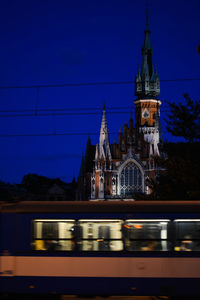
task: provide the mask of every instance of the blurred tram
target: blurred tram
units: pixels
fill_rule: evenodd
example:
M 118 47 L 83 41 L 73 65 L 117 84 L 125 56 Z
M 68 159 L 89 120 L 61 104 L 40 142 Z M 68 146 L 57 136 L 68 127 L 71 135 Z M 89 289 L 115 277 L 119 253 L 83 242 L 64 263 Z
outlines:
M 14 203 L 0 203 L 0 294 L 40 294 L 113 295 L 192 295 L 196 296 L 200 294 L 200 201 L 105 201 L 83 202 L 27 202 Z

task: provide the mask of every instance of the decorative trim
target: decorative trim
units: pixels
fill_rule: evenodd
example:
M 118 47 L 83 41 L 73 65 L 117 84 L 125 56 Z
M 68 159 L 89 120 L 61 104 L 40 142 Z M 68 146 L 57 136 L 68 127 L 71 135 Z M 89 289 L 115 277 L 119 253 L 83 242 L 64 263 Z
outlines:
M 134 103 L 135 104 L 146 102 L 150 102 L 157 103 L 161 105 L 163 103 L 159 100 L 151 99 L 142 99 L 140 100 L 135 100 Z
M 122 165 L 123 165 L 130 160 L 132 160 L 136 162 L 136 165 L 143 170 L 145 169 L 145 168 L 143 164 L 138 158 L 136 154 L 134 152 L 132 147 L 131 146 L 128 150 L 128 152 L 123 158 L 123 162 L 122 160 L 117 168 L 119 173 L 119 169 L 120 170 Z

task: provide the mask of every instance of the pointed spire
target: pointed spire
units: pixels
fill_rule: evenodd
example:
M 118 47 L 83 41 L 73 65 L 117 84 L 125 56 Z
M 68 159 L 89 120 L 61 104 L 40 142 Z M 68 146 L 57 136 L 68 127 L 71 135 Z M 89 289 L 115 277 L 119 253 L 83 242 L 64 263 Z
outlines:
M 145 35 L 144 48 L 149 49 L 147 50 L 152 50 L 152 49 L 150 41 L 150 33 L 149 26 L 149 22 L 148 7 L 146 10 L 146 22 Z
M 79 173 L 79 177 L 78 175 L 79 179 L 84 176 L 84 171 L 85 167 L 84 169 L 85 161 L 84 154 L 82 153 L 81 165 Z
M 138 63 L 137 66 L 137 76 L 140 77 L 140 68 Z
M 101 124 L 100 134 L 99 141 L 99 155 L 101 160 L 102 154 L 105 159 L 108 158 L 111 160 L 111 154 L 109 140 L 108 130 L 106 116 L 106 109 L 105 104 L 104 102 L 103 109 L 103 114 Z
M 122 131 L 120 126 L 118 137 L 118 142 L 120 146 L 122 142 Z
M 103 107 L 103 111 L 107 110 L 106 109 L 106 102 L 104 101 Z
M 90 147 L 91 145 L 91 139 L 89 135 L 88 134 L 88 138 L 86 148 L 87 149 L 87 147 Z M 86 151 L 87 151 L 87 150 L 86 150 Z
M 142 54 L 143 58 L 141 74 L 144 78 L 145 75 L 151 77 L 153 72 L 152 57 L 152 51 L 153 51 L 151 46 L 150 39 L 149 21 L 148 13 L 148 9 L 146 9 L 146 23 L 145 34 L 144 45 L 142 49 Z
M 135 80 L 136 82 L 140 82 L 141 81 L 141 77 L 140 72 L 139 63 L 137 66 L 137 74 Z
M 150 40 L 149 19 L 149 12 L 147 7 L 146 12 L 146 24 L 144 33 L 145 33 L 144 43 L 142 49 L 142 59 L 141 72 L 137 72 L 137 74 L 135 80 L 135 94 L 138 98 L 139 99 L 151 98 L 155 98 L 159 95 L 160 91 L 159 80 L 158 74 L 155 75 L 153 67 L 152 56 L 153 51 Z
M 132 133 L 133 129 L 133 124 L 132 111 L 130 113 L 129 126 L 129 133 Z
M 124 130 L 124 137 L 127 137 L 128 133 L 128 125 L 125 119 Z
M 146 9 L 146 31 L 149 31 L 149 15 L 148 6 Z
M 106 111 L 105 104 L 104 102 L 103 108 L 103 112 L 101 124 L 100 135 L 99 141 L 99 145 L 104 143 L 104 140 L 107 138 L 108 134 L 108 130 L 106 116 Z

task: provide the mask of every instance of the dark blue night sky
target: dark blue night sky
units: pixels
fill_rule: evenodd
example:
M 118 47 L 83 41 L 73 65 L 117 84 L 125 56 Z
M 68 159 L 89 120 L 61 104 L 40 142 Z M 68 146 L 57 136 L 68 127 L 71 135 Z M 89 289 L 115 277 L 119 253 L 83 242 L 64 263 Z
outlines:
M 134 81 L 138 63 L 141 64 L 141 48 L 144 40 L 145 18 L 145 1 L 123 0 L 36 0 L 32 1 L 11 0 L 0 2 L 0 86 L 20 86 L 51 85 L 71 83 L 117 82 Z M 33 173 L 54 178 L 58 177 L 67 182 L 71 181 L 73 177 L 78 175 L 82 154 L 84 152 L 89 132 L 93 144 L 98 143 L 103 103 L 106 102 L 108 127 L 110 132 L 110 142 L 117 140 L 118 131 L 129 119 L 134 98 L 134 84 L 123 84 L 119 85 L 107 85 L 87 86 L 10 89 L 0 89 L 0 180 L 12 183 L 20 183 L 24 174 Z M 192 99 L 199 99 L 199 81 L 162 81 L 168 79 L 193 78 L 200 78 L 200 56 L 197 51 L 197 47 L 200 43 L 200 0 L 185 1 L 173 0 L 165 1 L 151 0 L 149 11 L 149 19 L 153 49 L 153 63 L 157 66 L 161 81 L 161 92 L 160 98 L 163 103 L 161 112 L 164 140 L 175 141 L 173 137 L 166 133 L 164 120 L 167 110 L 166 100 L 171 101 L 183 101 L 183 93 L 189 93 Z M 125 107 L 119 110 L 114 107 Z M 77 112 L 70 116 L 69 112 Z

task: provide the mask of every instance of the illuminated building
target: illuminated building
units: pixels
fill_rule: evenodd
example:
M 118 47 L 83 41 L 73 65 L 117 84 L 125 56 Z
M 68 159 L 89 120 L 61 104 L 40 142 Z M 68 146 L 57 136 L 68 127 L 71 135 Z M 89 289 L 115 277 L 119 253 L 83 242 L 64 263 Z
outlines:
M 91 145 L 90 138 L 88 141 L 85 157 L 83 159 L 78 184 L 78 198 L 81 200 L 92 199 L 90 200 L 103 199 L 132 198 L 139 193 L 147 194 L 152 193 L 148 183 L 155 178 L 158 169 L 155 162 L 155 157 L 160 156 L 160 108 L 161 102 L 158 98 L 160 91 L 160 82 L 157 70 L 153 68 L 152 55 L 152 47 L 150 41 L 150 33 L 148 21 L 148 12 L 147 15 L 144 43 L 142 50 L 142 60 L 141 69 L 138 69 L 135 79 L 135 92 L 136 100 L 134 101 L 135 109 L 135 127 L 133 124 L 132 116 L 130 117 L 129 124 L 125 123 L 123 133 L 120 131 L 118 137 L 118 143 L 110 144 L 108 128 L 106 117 L 106 109 L 104 105 L 99 138 L 99 142 L 95 147 Z

